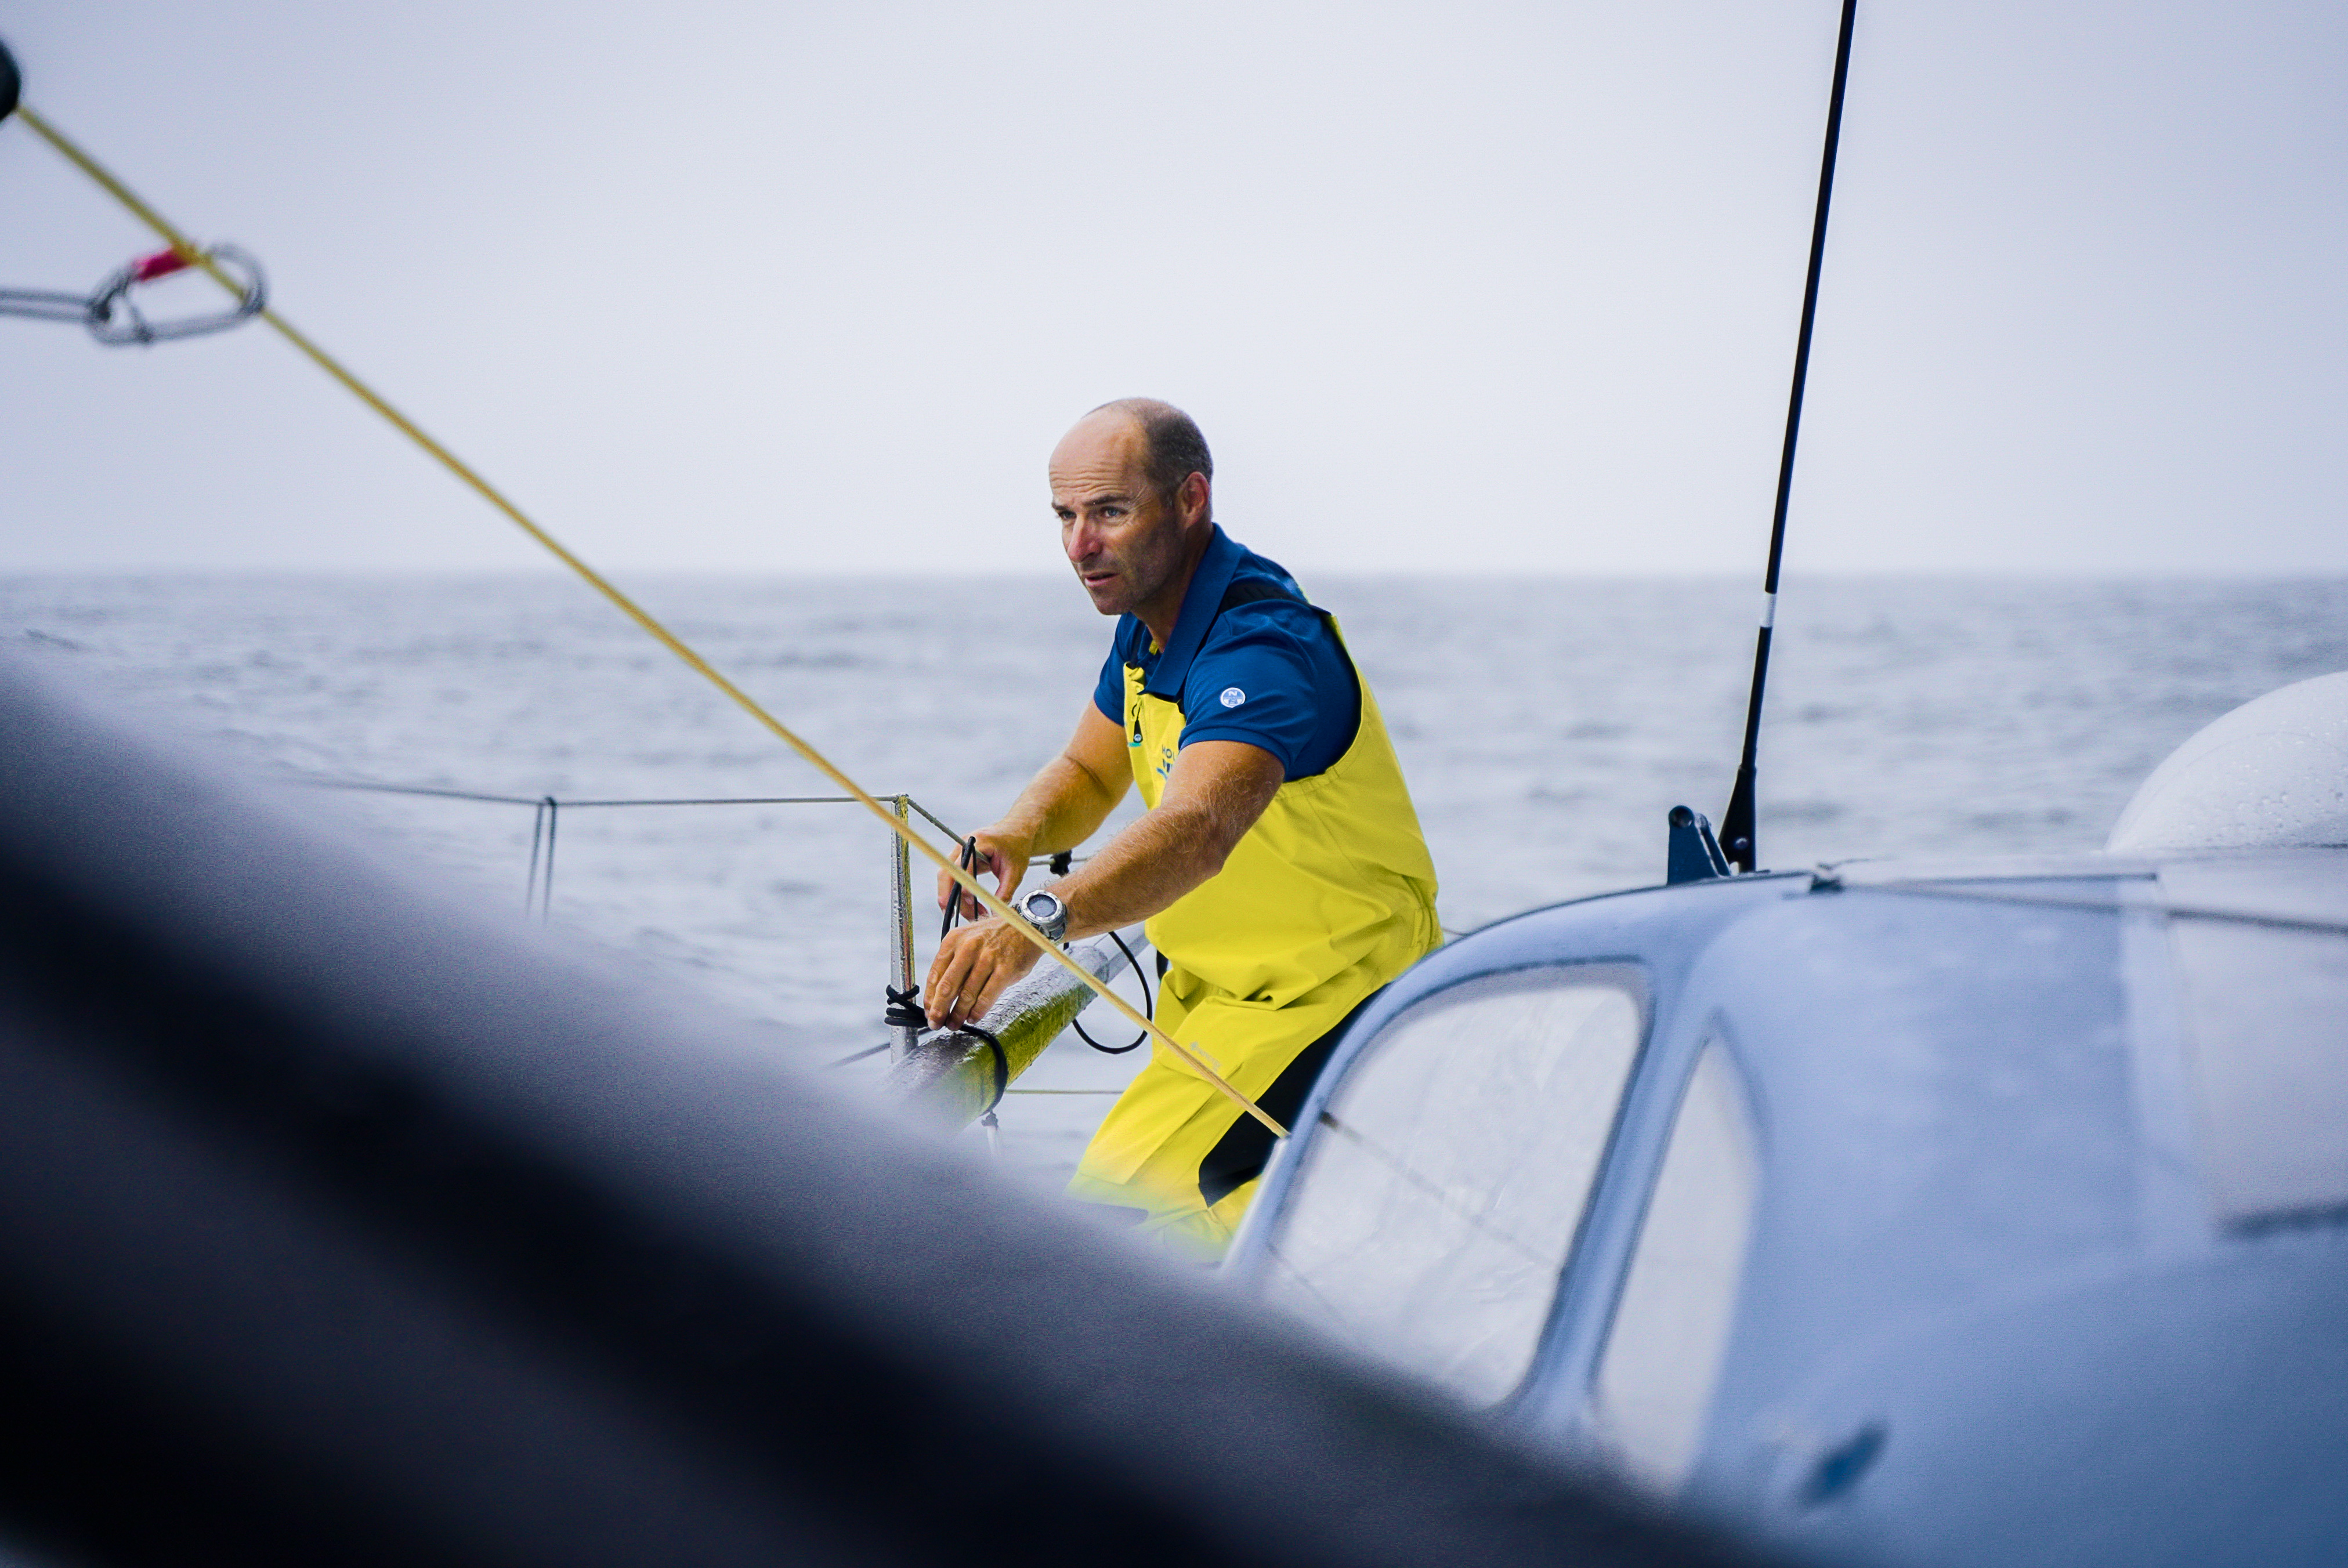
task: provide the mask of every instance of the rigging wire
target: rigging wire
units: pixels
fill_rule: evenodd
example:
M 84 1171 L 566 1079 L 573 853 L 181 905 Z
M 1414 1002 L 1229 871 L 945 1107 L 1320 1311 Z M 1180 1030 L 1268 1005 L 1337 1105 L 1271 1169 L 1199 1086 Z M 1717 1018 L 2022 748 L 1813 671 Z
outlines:
M 853 795 L 778 797 L 692 797 L 561 799 L 556 804 L 564 808 L 633 807 L 693 807 L 705 806 L 860 804 Z M 429 786 L 399 784 L 372 781 L 303 775 L 297 782 L 318 788 L 536 806 L 552 796 L 521 797 Z M 950 837 L 960 839 L 953 828 L 911 796 L 903 796 L 909 807 Z
M 538 802 L 533 822 L 530 882 L 526 891 L 525 916 L 535 899 L 542 924 L 551 923 L 551 907 L 553 883 L 556 837 L 561 803 L 551 794 Z M 544 847 L 543 876 L 541 876 L 540 847 L 542 834 Z
M 565 800 L 551 794 L 531 798 L 431 786 L 323 777 L 304 777 L 301 782 L 318 788 L 534 807 L 530 855 L 526 879 L 525 910 L 550 920 L 556 825 L 561 809 L 595 807 L 664 807 L 856 804 L 853 796 L 604 798 Z M 903 991 L 884 985 L 886 1026 L 927 1031 L 918 986 Z M 1086 1091 L 1011 1091 L 1006 1057 L 998 1037 L 968 1024 L 959 1031 L 978 1037 L 994 1049 L 997 1080 L 994 1109 L 1008 1092 L 1122 1092 Z M 1142 987 L 1144 1013 L 1154 1020 L 1154 1002 L 1145 969 L 1117 932 L 1108 934 Z M 1072 1019 L 1072 1026 L 1087 1045 L 1105 1054 L 1122 1055 L 1137 1048 L 1149 1038 L 1146 1032 L 1124 1047 L 1103 1046 Z M 849 1065 L 888 1050 L 888 1041 L 824 1063 L 827 1069 Z M 941 818 L 907 794 L 906 804 L 942 830 L 953 833 Z M 942 916 L 941 941 L 956 923 L 961 907 L 957 898 Z M 975 839 L 967 838 L 960 860 L 965 870 L 976 870 Z M 1073 857 L 1064 853 L 1052 858 L 1055 873 L 1064 873 Z
M 1209 1084 L 1281 1139 L 1289 1130 L 1233 1085 L 1204 1058 L 1147 1019 L 1078 961 L 1015 913 L 1010 906 L 855 782 L 825 754 L 781 722 L 661 622 L 520 509 L 516 504 L 265 302 L 254 313 L 313 363 L 426 452 L 587 583 L 614 607 L 929 860 L 1045 954 L 1059 963 L 1132 1022 L 1169 1048 Z M 18 101 L 15 115 L 43 140 L 163 239 L 187 265 L 200 270 L 242 299 L 245 289 L 237 278 L 31 107 Z
M 524 911 L 536 910 L 543 922 L 550 919 L 558 814 L 561 807 L 701 806 L 708 805 L 855 804 L 852 796 L 644 798 L 561 800 L 551 794 L 533 799 L 429 786 L 402 785 L 366 781 L 313 778 L 303 781 L 318 787 L 493 804 L 527 804 L 535 807 Z M 997 1035 L 972 1022 L 950 1031 L 973 1036 L 991 1047 L 995 1072 L 994 1096 L 981 1120 L 987 1122 L 1010 1090 L 1007 1054 Z M 905 991 L 884 986 L 887 1004 L 883 1021 L 890 1027 L 925 1030 L 918 985 Z M 873 1057 L 890 1049 L 886 1041 L 824 1063 L 829 1070 Z M 960 863 L 966 871 L 975 871 L 977 855 L 974 838 L 965 839 Z M 940 938 L 952 930 L 960 912 L 959 898 L 945 910 Z M 934 825 L 950 833 L 942 820 L 906 795 L 907 804 Z M 1121 938 L 1109 934 L 1138 974 L 1140 968 Z M 1108 1054 L 1120 1054 L 1135 1047 L 1104 1048 L 1086 1035 L 1086 1042 Z M 1145 1006 L 1155 1015 L 1145 979 L 1143 982 Z M 991 1144 L 998 1129 L 990 1123 Z

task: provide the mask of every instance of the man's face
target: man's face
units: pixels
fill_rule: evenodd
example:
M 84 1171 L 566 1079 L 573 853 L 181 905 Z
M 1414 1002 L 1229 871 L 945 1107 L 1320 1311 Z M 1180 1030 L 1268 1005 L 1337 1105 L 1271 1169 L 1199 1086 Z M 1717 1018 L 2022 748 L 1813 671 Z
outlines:
M 1144 436 L 1133 419 L 1113 412 L 1089 416 L 1070 431 L 1052 455 L 1048 470 L 1054 511 L 1060 520 L 1064 550 L 1099 613 L 1111 616 L 1134 611 L 1165 589 L 1183 563 L 1184 528 L 1181 512 L 1148 482 Z

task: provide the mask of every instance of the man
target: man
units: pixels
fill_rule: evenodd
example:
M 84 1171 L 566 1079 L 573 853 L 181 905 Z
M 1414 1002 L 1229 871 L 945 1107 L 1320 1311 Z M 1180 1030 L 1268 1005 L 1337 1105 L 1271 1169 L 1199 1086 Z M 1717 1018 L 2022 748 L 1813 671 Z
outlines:
M 1070 742 L 976 843 L 1008 900 L 1034 859 L 1082 844 L 1135 783 L 1148 809 L 1078 868 L 1017 904 L 1048 936 L 1073 940 L 1142 921 L 1164 962 L 1159 1024 L 1283 1123 L 1293 1116 L 1344 1023 L 1368 998 L 1439 941 L 1434 868 L 1377 707 L 1328 615 L 1310 605 L 1283 570 L 1231 540 L 1211 519 L 1211 458 L 1195 423 L 1164 403 L 1131 398 L 1093 410 L 1058 444 L 1048 469 L 1065 551 L 1097 610 L 1121 618 L 1096 692 Z M 1269 1158 L 1272 1136 L 1171 1051 L 1158 1046 L 1086 1148 L 1070 1191 L 1076 1198 L 1126 1208 L 1161 1239 L 1198 1257 L 1220 1258 Z M 1040 958 L 1029 940 L 992 917 L 955 929 L 940 948 L 924 986 L 930 1023 L 942 1027 L 979 1016 Z M 939 896 L 979 907 L 942 875 Z

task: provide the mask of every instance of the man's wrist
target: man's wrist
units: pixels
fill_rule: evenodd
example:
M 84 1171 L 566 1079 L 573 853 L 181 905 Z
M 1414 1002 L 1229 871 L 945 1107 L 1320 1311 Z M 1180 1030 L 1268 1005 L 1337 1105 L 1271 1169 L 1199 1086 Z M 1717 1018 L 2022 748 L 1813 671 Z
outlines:
M 1054 941 L 1065 940 L 1072 922 L 1070 910 L 1056 886 L 1037 888 L 1021 896 L 1014 907 L 1043 935 Z
M 983 835 L 1006 852 L 1014 852 L 1022 857 L 1033 858 L 1035 844 L 1041 831 L 1041 824 L 1023 823 L 1014 819 L 1005 819 L 983 831 Z

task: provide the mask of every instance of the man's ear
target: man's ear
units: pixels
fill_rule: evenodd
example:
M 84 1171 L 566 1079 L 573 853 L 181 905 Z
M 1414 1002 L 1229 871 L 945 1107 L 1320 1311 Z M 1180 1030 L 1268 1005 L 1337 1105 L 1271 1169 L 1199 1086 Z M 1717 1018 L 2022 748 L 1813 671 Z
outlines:
M 1193 471 L 1180 483 L 1176 493 L 1176 509 L 1180 521 L 1187 528 L 1206 517 L 1210 492 L 1210 483 L 1204 475 Z

